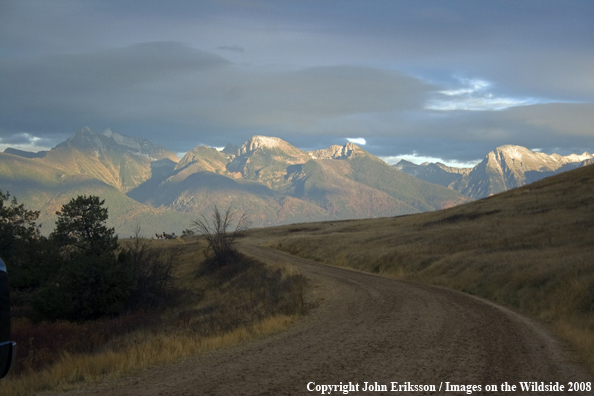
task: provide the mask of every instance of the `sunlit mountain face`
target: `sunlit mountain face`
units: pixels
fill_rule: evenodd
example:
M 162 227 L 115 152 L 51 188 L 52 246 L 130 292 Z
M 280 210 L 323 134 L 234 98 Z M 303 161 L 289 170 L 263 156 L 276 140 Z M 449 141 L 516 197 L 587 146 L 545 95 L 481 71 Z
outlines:
M 12 151 L 0 155 L 3 184 L 23 202 L 34 206 L 50 224 L 62 201 L 74 195 L 109 195 L 108 204 L 115 215 L 110 219 L 118 231 L 125 233 L 137 222 L 143 222 L 143 228 L 159 230 L 164 223 L 179 233 L 191 225 L 192 219 L 210 212 L 214 206 L 229 207 L 248 215 L 253 226 L 264 226 L 309 221 L 403 215 L 444 208 L 470 200 L 450 189 L 423 181 L 397 170 L 353 143 L 332 146 L 326 149 L 306 152 L 278 138 L 258 135 L 252 137 L 240 146 L 229 145 L 222 151 L 206 146 L 197 146 L 180 159 L 170 151 L 149 141 L 120 134 L 109 130 L 98 134 L 86 126 L 42 156 L 32 156 L 24 152 Z
M 556 154 L 549 155 L 539 152 L 532 151 L 524 147 L 513 145 L 504 145 L 488 153 L 482 162 L 471 168 L 464 168 L 450 167 L 440 163 L 425 163 L 417 165 L 407 161 L 400 161 L 395 167 L 422 180 L 448 187 L 474 199 L 482 198 L 528 184 L 549 176 L 594 163 L 594 155 L 585 152 L 581 154 L 572 154 L 564 156 Z

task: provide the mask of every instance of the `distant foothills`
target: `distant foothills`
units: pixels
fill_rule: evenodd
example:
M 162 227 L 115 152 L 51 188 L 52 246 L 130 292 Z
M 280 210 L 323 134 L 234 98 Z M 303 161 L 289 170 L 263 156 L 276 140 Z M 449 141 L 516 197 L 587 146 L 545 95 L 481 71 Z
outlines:
M 240 147 L 230 144 L 221 151 L 207 146 L 197 146 L 180 160 L 174 153 L 145 139 L 127 136 L 108 130 L 98 133 L 85 126 L 67 140 L 46 152 L 32 153 L 9 148 L 0 154 L 0 190 L 7 191 L 30 210 L 39 210 L 42 234 L 52 232 L 57 210 L 76 195 L 97 195 L 104 199 L 109 210 L 109 223 L 121 237 L 131 236 L 138 225 L 145 236 L 165 232 L 179 234 L 192 226 L 192 220 L 210 213 L 215 205 L 246 214 L 253 227 L 316 221 L 395 216 L 442 209 L 518 187 L 557 173 L 594 163 L 594 156 L 587 153 L 565 156 L 536 153 L 519 146 L 502 146 L 489 153 L 484 160 L 473 168 L 452 168 L 439 163 L 413 164 L 404 160 L 392 167 L 353 143 L 310 152 L 302 151 L 277 137 L 253 136 Z

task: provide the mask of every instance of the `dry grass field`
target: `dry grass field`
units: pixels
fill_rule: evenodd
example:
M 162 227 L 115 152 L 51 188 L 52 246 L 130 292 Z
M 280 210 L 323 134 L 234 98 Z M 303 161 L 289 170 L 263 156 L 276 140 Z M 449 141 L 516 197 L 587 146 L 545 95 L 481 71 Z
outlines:
M 316 261 L 380 274 L 391 277 L 428 283 L 464 291 L 505 305 L 548 324 L 557 335 L 566 340 L 594 373 L 594 166 L 588 166 L 501 194 L 446 210 L 393 218 L 301 224 L 250 231 L 250 236 L 262 240 L 265 245 Z
M 287 328 L 305 309 L 303 302 L 305 278 L 288 269 L 275 268 L 245 257 L 234 264 L 215 271 L 198 270 L 204 258 L 203 251 L 205 243 L 195 238 L 164 241 L 152 241 L 153 248 L 163 251 L 175 251 L 177 258 L 174 276 L 177 290 L 171 301 L 154 312 L 136 312 L 123 317 L 105 319 L 78 324 L 69 322 L 37 323 L 21 318 L 13 319 L 13 337 L 17 342 L 20 353 L 15 367 L 8 377 L 0 381 L 0 394 L 4 396 L 33 394 L 45 391 L 63 391 L 130 374 L 149 367 L 173 362 L 211 350 L 233 345 Z

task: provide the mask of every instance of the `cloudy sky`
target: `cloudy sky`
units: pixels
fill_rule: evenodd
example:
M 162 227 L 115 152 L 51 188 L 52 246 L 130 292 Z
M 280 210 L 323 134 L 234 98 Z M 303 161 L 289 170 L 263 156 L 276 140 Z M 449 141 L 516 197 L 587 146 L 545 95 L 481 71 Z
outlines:
M 454 164 L 475 163 L 500 144 L 516 144 L 547 153 L 569 154 L 594 151 L 594 0 L 433 1 L 313 0 L 292 1 L 222 0 L 218 1 L 0 0 L 0 151 L 9 146 L 34 151 L 51 148 L 85 125 L 99 132 L 107 128 L 123 134 L 143 137 L 177 152 L 186 152 L 198 144 L 220 147 L 229 142 L 239 145 L 255 134 L 281 137 L 301 149 L 319 149 L 353 140 L 372 153 L 393 162 L 395 156 L 419 161 L 428 158 Z

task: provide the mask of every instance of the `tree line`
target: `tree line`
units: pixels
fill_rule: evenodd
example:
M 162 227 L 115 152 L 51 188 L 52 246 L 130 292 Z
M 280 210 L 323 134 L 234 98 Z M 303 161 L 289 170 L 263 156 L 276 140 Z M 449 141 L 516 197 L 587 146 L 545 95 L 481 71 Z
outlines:
M 8 193 L 0 192 L 0 256 L 6 264 L 12 290 L 19 292 L 19 297 L 32 307 L 39 320 L 60 320 L 83 321 L 156 306 L 165 300 L 172 287 L 172 272 L 175 261 L 174 254 L 166 254 L 152 248 L 148 240 L 142 238 L 138 230 L 130 243 L 121 246 L 114 229 L 106 226 L 109 211 L 104 207 L 105 201 L 96 196 L 79 196 L 72 199 L 56 213 L 58 217 L 54 231 L 47 237 L 42 236 L 37 221 L 40 212 L 27 209 Z

